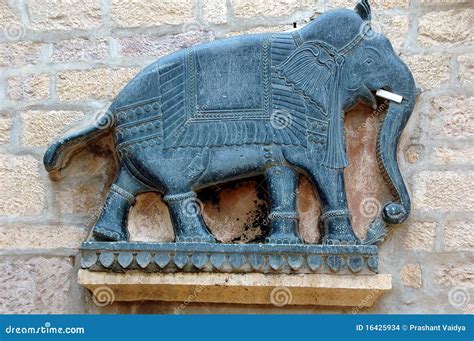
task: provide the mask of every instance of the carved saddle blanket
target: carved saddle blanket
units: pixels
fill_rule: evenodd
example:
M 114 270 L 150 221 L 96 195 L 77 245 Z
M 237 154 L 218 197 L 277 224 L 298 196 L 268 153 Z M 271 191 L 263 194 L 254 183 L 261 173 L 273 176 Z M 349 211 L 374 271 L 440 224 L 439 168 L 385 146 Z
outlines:
M 326 139 L 326 130 L 327 122 L 324 115 L 320 115 L 320 120 L 313 114 L 307 115 L 310 103 L 288 85 L 275 73 L 274 67 L 284 62 L 299 45 L 298 38 L 290 33 L 269 35 L 257 35 L 230 39 L 216 43 L 206 44 L 184 50 L 162 59 L 159 65 L 160 96 L 163 130 L 163 148 L 218 146 L 252 144 L 269 144 L 306 146 L 308 142 L 324 143 Z

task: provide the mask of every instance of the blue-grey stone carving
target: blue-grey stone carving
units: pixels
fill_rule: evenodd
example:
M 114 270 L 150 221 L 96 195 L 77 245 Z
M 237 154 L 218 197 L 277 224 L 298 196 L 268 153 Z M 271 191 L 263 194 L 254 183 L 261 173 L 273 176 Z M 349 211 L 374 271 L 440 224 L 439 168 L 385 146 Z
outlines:
M 107 111 L 88 127 L 69 133 L 53 143 L 44 155 L 44 165 L 53 177 L 57 177 L 71 155 L 89 142 L 109 133 L 113 133 L 120 169 L 107 197 L 105 207 L 93 228 L 92 238 L 85 243 L 84 251 L 96 248 L 98 259 L 85 252 L 83 264 L 88 268 L 113 269 L 115 265 L 122 268 L 169 269 L 220 270 L 226 267 L 235 271 L 275 271 L 312 272 L 325 267 L 335 272 L 347 267 L 355 273 L 367 266 L 376 272 L 376 243 L 383 239 L 387 231 L 386 223 L 398 224 L 406 220 L 410 212 L 410 199 L 397 163 L 397 147 L 400 136 L 414 107 L 416 94 L 414 81 L 410 71 L 394 51 L 388 39 L 370 28 L 371 13 L 368 1 L 363 0 L 352 10 L 341 9 L 327 12 L 298 30 L 289 32 L 240 36 L 194 46 L 161 58 L 143 70 L 125 86 Z M 344 114 L 359 101 L 376 106 L 375 91 L 383 89 L 403 96 L 401 103 L 391 101 L 379 133 L 376 154 L 380 168 L 395 198 L 383 207 L 382 214 L 372 224 L 365 240 L 359 240 L 353 232 L 342 171 L 348 164 L 344 132 Z M 264 245 L 212 245 L 217 241 L 207 228 L 198 209 L 197 191 L 211 185 L 252 176 L 265 175 L 270 197 L 271 228 Z M 177 243 L 150 244 L 128 244 L 127 217 L 137 195 L 149 191 L 160 192 L 169 208 Z M 312 182 L 321 202 L 323 235 L 320 245 L 305 245 L 298 234 L 298 215 L 296 207 L 297 180 L 302 173 Z

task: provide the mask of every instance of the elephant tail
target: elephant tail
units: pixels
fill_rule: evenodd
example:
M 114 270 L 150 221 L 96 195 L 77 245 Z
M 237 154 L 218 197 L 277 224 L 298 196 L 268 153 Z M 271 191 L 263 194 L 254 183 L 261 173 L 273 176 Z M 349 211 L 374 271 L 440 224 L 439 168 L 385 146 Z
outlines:
M 92 123 L 87 124 L 83 124 L 71 131 L 69 131 L 59 138 L 54 141 L 47 150 L 43 158 L 43 163 L 50 176 L 53 180 L 58 180 L 61 176 L 61 169 L 65 167 L 71 156 L 87 146 L 89 142 L 107 134 L 114 127 L 115 123 L 114 114 L 109 110 L 95 118 Z

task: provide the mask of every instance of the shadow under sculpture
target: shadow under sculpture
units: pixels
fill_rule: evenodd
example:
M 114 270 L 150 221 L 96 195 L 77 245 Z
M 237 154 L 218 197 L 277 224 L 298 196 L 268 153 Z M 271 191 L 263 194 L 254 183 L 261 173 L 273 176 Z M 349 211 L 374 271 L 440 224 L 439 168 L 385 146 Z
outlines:
M 292 32 L 239 36 L 194 46 L 161 58 L 143 70 L 125 86 L 107 111 L 89 126 L 67 134 L 53 143 L 44 155 L 44 165 L 53 178 L 59 178 L 60 171 L 71 155 L 92 140 L 113 132 L 120 169 L 107 197 L 105 207 L 93 228 L 91 237 L 83 245 L 82 266 L 90 270 L 119 271 L 126 269 L 145 269 L 149 271 L 186 271 L 325 272 L 352 273 L 377 272 L 377 243 L 382 241 L 387 231 L 386 223 L 398 224 L 406 220 L 410 212 L 410 200 L 397 163 L 397 147 L 400 135 L 414 108 L 416 91 L 412 74 L 394 51 L 388 39 L 370 28 L 371 13 L 369 3 L 365 0 L 356 5 L 355 10 L 340 9 L 327 12 L 300 29 Z M 371 225 L 366 238 L 360 241 L 353 232 L 346 194 L 343 173 L 348 164 L 344 132 L 344 114 L 360 100 L 376 107 L 375 91 L 385 89 L 403 97 L 401 103 L 391 101 L 379 133 L 377 147 L 378 164 L 394 196 Z M 219 244 L 208 230 L 197 207 L 196 191 L 207 186 L 259 174 L 265 175 L 270 194 L 271 208 L 271 229 L 264 244 Z M 127 217 L 137 195 L 149 191 L 160 192 L 169 208 L 176 238 L 175 243 L 150 243 L 128 242 Z M 307 175 L 321 200 L 323 236 L 321 244 L 305 244 L 298 234 L 298 216 L 296 204 L 298 174 Z

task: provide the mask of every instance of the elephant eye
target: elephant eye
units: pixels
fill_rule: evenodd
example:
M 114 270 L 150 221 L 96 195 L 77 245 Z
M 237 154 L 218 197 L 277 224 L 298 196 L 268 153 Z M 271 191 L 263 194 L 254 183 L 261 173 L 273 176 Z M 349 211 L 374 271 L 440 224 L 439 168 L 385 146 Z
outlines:
M 375 62 L 374 61 L 373 59 L 369 57 L 369 58 L 366 59 L 365 62 L 367 65 L 371 65 Z

